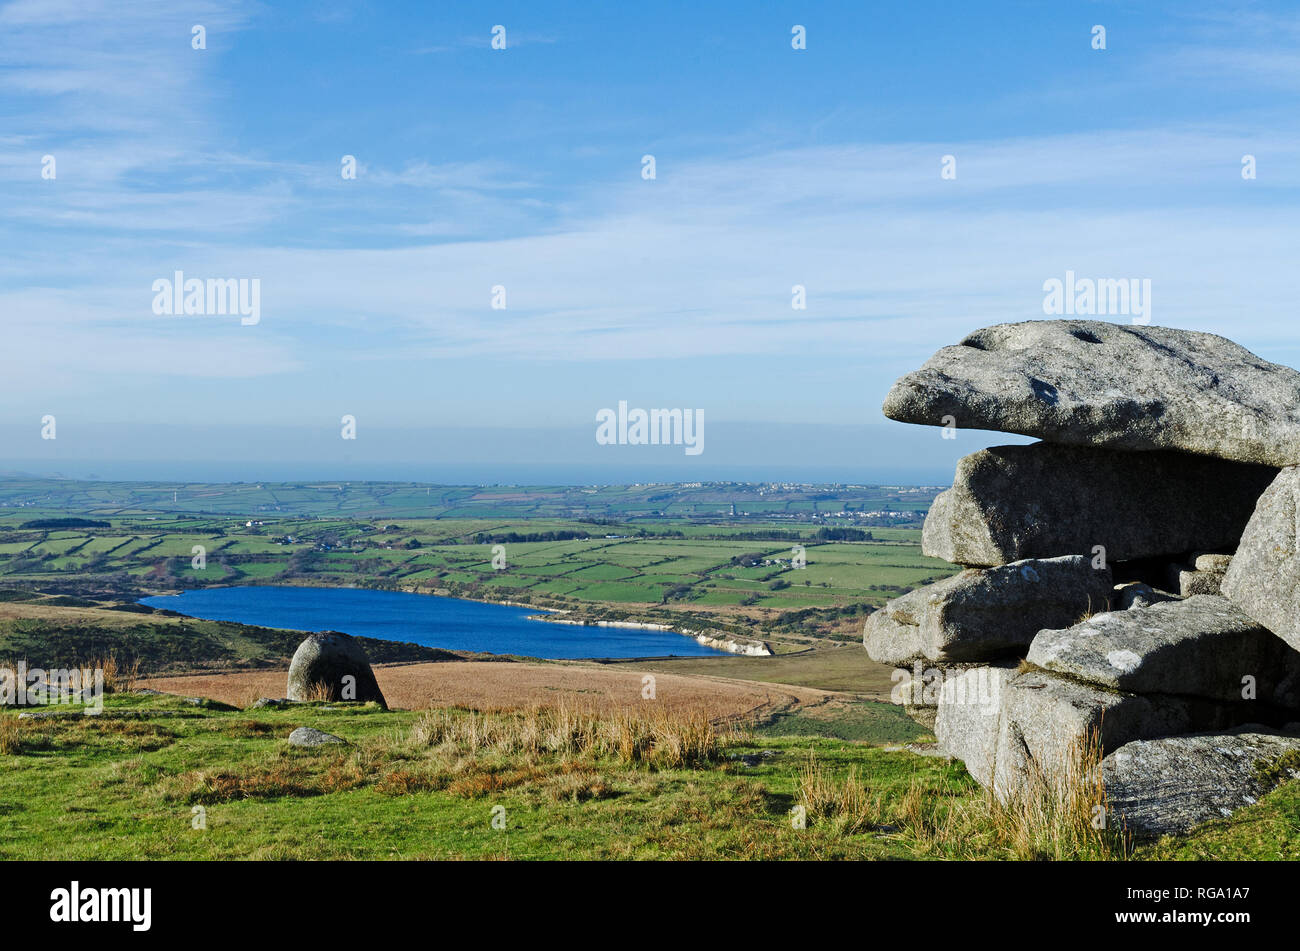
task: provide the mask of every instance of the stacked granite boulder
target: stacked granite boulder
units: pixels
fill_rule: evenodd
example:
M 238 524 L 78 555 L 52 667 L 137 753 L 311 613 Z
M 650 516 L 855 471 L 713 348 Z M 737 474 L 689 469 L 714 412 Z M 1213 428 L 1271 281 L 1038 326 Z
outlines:
M 960 460 L 952 488 L 937 496 L 923 527 L 922 551 L 965 568 L 952 578 L 912 591 L 871 615 L 863 639 L 871 658 L 900 668 L 927 669 L 937 689 L 907 695 L 909 710 L 925 721 L 928 707 L 941 751 L 964 761 L 972 776 L 1005 800 L 1062 768 L 1074 743 L 1099 736 L 1111 804 L 1137 833 L 1178 832 L 1253 800 L 1271 761 L 1291 763 L 1300 753 L 1300 703 L 1300 374 L 1209 333 L 1081 320 L 1049 320 L 991 326 L 941 350 L 920 369 L 899 379 L 886 398 L 883 412 L 894 420 L 949 428 L 995 430 L 1040 438 L 1042 442 L 982 450 Z

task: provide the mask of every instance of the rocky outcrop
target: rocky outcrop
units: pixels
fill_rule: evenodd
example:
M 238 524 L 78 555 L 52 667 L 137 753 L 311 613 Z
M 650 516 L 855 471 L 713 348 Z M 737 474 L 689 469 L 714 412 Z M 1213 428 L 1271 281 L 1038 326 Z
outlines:
M 1111 601 L 1112 610 L 1118 611 L 1144 607 L 1159 603 L 1178 599 L 1174 596 L 1154 589 L 1149 585 L 1143 582 L 1127 582 L 1115 586 Z
M 1300 776 L 1300 736 L 1282 736 L 1260 727 L 1226 734 L 1206 734 L 1135 741 L 1121 746 L 1102 760 L 1102 773 L 1110 812 L 1131 832 L 1143 836 L 1183 834 L 1205 821 L 1230 815 L 1235 809 L 1252 804 L 1277 781 Z
M 907 664 L 918 658 L 942 662 L 967 662 L 989 660 L 1026 647 L 1040 628 L 1072 623 L 1091 611 L 1107 610 L 1112 584 L 1109 568 L 1094 569 L 1087 558 L 1072 556 L 1052 559 L 1019 561 L 990 569 L 968 570 L 895 599 L 867 619 L 863 640 L 869 655 L 880 663 Z
M 1283 469 L 1260 498 L 1223 579 L 1222 592 L 1246 613 L 1295 647 L 1300 648 L 1300 482 L 1300 468 Z
M 374 676 L 365 651 L 355 639 L 346 634 L 328 632 L 309 635 L 298 647 L 292 659 L 287 680 L 286 698 L 293 700 L 326 699 L 332 701 L 354 700 L 360 702 L 375 702 L 386 707 L 386 702 Z
M 921 706 L 936 705 L 934 728 L 940 753 L 962 759 L 971 775 L 1001 798 L 1103 779 L 1117 815 L 1140 834 L 1179 832 L 1252 801 L 1268 783 L 1300 771 L 1300 737 L 1277 733 L 1300 725 L 1300 535 L 1300 373 L 1270 364 L 1219 336 L 1155 327 L 1128 327 L 1091 321 L 1039 321 L 980 330 L 897 382 L 886 401 L 886 415 L 923 424 L 996 429 L 1042 437 L 1046 443 L 988 449 L 961 459 L 953 487 L 936 498 L 922 530 L 924 553 L 974 568 L 891 602 L 869 619 L 863 639 L 872 657 L 893 663 L 931 664 Z M 1067 615 L 1068 598 L 1043 597 L 1016 575 L 1021 566 L 1065 562 L 1078 566 L 1110 565 L 1121 582 L 1078 620 Z M 1050 605 L 1068 618 L 1062 626 L 1040 623 Z M 999 657 L 983 666 L 953 665 Z
M 971 333 L 959 345 L 943 348 L 920 369 L 901 378 L 887 395 L 883 412 L 892 419 L 926 425 L 995 430 L 1037 437 L 1059 444 L 1139 451 L 1171 449 L 1242 462 L 1281 466 L 1300 464 L 1300 372 L 1266 361 L 1225 338 L 1201 332 L 1153 326 L 1129 326 L 1091 320 L 1038 320 L 994 326 Z
M 1211 729 L 1227 728 L 1251 717 L 1248 707 L 1165 695 L 1146 696 L 1110 690 L 1040 671 L 1000 667 L 971 668 L 950 679 L 941 693 L 935 731 L 940 752 L 961 760 L 974 778 L 1004 800 L 1014 799 L 1039 783 L 1055 781 L 1081 765 L 1084 746 L 1096 742 L 1105 751 L 1139 738 L 1181 734 L 1204 722 Z
M 1217 703 L 1170 695 L 1117 692 L 1042 672 L 1026 671 L 1009 678 L 1004 690 L 996 750 L 996 768 L 991 788 L 1002 798 L 1009 798 L 1041 781 L 1053 782 L 1068 777 L 1080 762 L 1081 748 L 1095 741 L 1102 751 L 1110 751 L 1136 739 L 1165 737 L 1200 729 L 1225 729 L 1249 719 L 1251 711 L 1244 705 Z
M 1093 555 L 1098 546 L 1107 563 L 1180 554 L 1193 550 L 1236 545 L 1255 507 L 1255 502 L 1277 474 L 1275 469 L 1167 452 L 1130 453 L 1037 443 L 1032 445 L 994 447 L 960 459 L 952 488 L 937 496 L 923 524 L 923 553 L 957 564 L 987 566 L 1023 559 L 1078 554 Z
M 1153 604 L 1147 607 L 1099 614 L 1064 630 L 1043 630 L 1035 636 L 1027 654 L 1027 662 L 1043 669 L 1117 691 L 1183 695 L 1228 702 L 1257 698 L 1271 702 L 1295 702 L 1294 689 L 1300 674 L 1300 654 L 1220 596 L 1197 595 L 1184 600 Z

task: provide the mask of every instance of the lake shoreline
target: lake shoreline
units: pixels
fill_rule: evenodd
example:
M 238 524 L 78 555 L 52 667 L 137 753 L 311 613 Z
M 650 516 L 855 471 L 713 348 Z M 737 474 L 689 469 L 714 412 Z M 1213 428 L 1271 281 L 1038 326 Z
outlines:
M 152 593 L 144 597 L 176 596 L 187 592 L 250 587 L 279 588 L 310 588 L 331 590 L 383 591 L 421 595 L 480 604 L 524 608 L 541 613 L 528 619 L 546 623 L 602 628 L 611 627 L 671 633 L 690 638 L 699 645 L 723 652 L 743 656 L 775 656 L 775 652 L 761 639 L 730 635 L 720 631 L 707 631 L 642 620 L 612 620 L 587 616 L 581 607 L 546 607 L 519 601 L 470 596 L 414 586 L 396 586 L 316 583 L 306 579 L 295 579 L 286 583 L 262 584 L 251 582 L 209 585 L 201 588 L 169 589 Z M 145 603 L 142 596 L 136 602 Z M 576 619 L 565 615 L 578 615 Z
M 700 657 L 717 654 L 766 652 L 766 648 L 726 641 L 695 631 L 681 631 L 653 622 L 617 621 L 556 616 L 571 612 L 529 604 L 465 597 L 431 591 L 360 585 L 297 584 L 216 585 L 145 595 L 137 603 L 193 618 L 300 631 L 339 630 L 354 635 L 451 651 L 535 657 L 550 660 L 622 660 L 631 657 L 656 656 Z M 528 622 L 558 623 L 567 628 L 587 628 L 585 633 L 543 635 Z M 412 594 L 430 594 L 438 607 L 419 608 L 395 599 Z M 619 630 L 638 630 L 658 635 L 643 639 L 615 634 Z M 331 601 L 304 596 L 308 590 L 330 592 Z M 675 646 L 682 635 L 694 641 L 690 650 Z M 514 613 L 499 614 L 481 609 L 510 608 Z M 337 597 L 350 593 L 358 597 Z

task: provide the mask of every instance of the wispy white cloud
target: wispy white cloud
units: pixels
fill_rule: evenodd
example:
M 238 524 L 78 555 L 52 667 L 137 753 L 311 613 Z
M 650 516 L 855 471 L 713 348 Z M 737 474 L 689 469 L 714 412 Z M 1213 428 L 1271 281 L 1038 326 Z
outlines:
M 56 386 L 119 376 L 174 387 L 179 376 L 243 384 L 373 373 L 398 360 L 610 363 L 709 357 L 784 357 L 808 367 L 829 356 L 869 361 L 883 381 L 980 324 L 1041 317 L 1042 282 L 1069 269 L 1083 275 L 1151 278 L 1154 322 L 1219 332 L 1268 348 L 1292 341 L 1300 135 L 1293 120 L 1268 127 L 1220 121 L 1113 131 L 1091 115 L 1087 132 L 981 140 L 764 148 L 743 136 L 705 158 L 682 158 L 661 149 L 658 180 L 642 181 L 633 155 L 624 180 L 595 180 L 567 193 L 547 187 L 526 156 L 445 162 L 363 154 L 357 181 L 341 182 L 335 162 L 282 161 L 236 151 L 202 121 L 220 84 L 188 43 L 190 21 L 238 30 L 255 12 L 239 5 L 181 17 L 165 4 L 137 6 L 122 21 L 107 4 L 21 4 L 0 7 L 0 55 L 17 55 L 17 68 L 0 72 L 0 86 L 19 98 L 19 122 L 0 139 L 0 174 L 9 180 L 0 299 L 16 371 L 0 404 L 24 386 Z M 261 279 L 263 318 L 256 328 L 205 318 L 159 318 L 150 313 L 151 282 L 180 268 L 192 276 Z M 59 182 L 39 180 L 39 156 L 58 141 Z M 1247 150 L 1260 156 L 1261 178 L 1243 182 L 1239 158 Z M 940 157 L 957 156 L 957 180 L 940 179 Z M 506 286 L 508 309 L 490 309 L 491 287 Z M 791 310 L 794 284 L 807 287 L 808 309 Z
M 113 301 L 142 316 L 150 280 L 179 267 L 208 276 L 259 277 L 263 287 L 264 331 L 309 341 L 318 326 L 365 324 L 370 345 L 329 359 L 347 361 L 424 353 L 431 357 L 590 360 L 785 353 L 814 357 L 825 348 L 921 353 L 982 323 L 1041 317 L 1042 281 L 1071 269 L 1082 275 L 1152 278 L 1155 322 L 1251 336 L 1291 327 L 1293 208 L 1257 200 L 1260 183 L 1240 180 L 1236 136 L 1169 132 L 1117 141 L 1077 137 L 959 145 L 959 181 L 941 181 L 933 146 L 818 149 L 683 166 L 668 180 L 607 187 L 588 202 L 606 211 L 575 215 L 551 232 L 503 240 L 461 241 L 391 248 L 163 247 L 102 263 Z M 1142 200 L 1134 172 L 1164 187 L 1172 180 L 1188 191 Z M 807 286 L 808 310 L 790 309 L 793 284 Z M 509 308 L 491 310 L 490 290 L 504 284 Z M 976 199 L 990 191 L 1002 196 L 993 205 Z

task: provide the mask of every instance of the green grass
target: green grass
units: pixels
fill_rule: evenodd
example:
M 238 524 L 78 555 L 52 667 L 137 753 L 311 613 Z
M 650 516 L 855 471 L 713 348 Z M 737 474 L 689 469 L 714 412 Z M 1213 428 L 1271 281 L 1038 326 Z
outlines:
M 892 689 L 894 668 L 871 662 L 859 643 L 771 657 L 715 656 L 649 661 L 636 661 L 636 668 L 648 671 L 704 675 L 806 687 L 888 699 Z
M 0 783 L 0 855 L 4 859 L 252 858 L 779 858 L 898 857 L 908 855 L 907 843 L 870 835 L 843 838 L 828 827 L 794 830 L 790 822 L 804 742 L 764 738 L 762 747 L 783 752 L 752 769 L 724 757 L 760 749 L 743 741 L 724 747 L 718 759 L 690 767 L 626 761 L 607 753 L 523 754 L 422 748 L 404 741 L 422 714 L 357 707 L 201 713 L 173 698 L 111 697 L 104 717 L 22 722 L 21 752 L 5 756 Z M 821 743 L 828 763 L 867 763 L 885 787 L 920 780 L 943 795 L 971 794 L 970 783 L 950 767 L 871 749 Z M 353 745 L 344 749 L 296 750 L 283 739 L 297 725 L 312 725 L 344 737 Z M 207 830 L 192 829 L 196 805 L 206 812 Z M 493 808 L 504 807 L 505 830 L 492 827 Z M 108 719 L 132 711 L 146 714 L 142 719 Z
M 1145 856 L 1154 859 L 1177 860 L 1243 860 L 1266 859 L 1300 860 L 1300 780 L 1283 784 L 1265 795 L 1256 803 L 1238 811 L 1231 818 L 1215 820 L 1204 824 L 1184 838 L 1168 837 L 1144 850 Z
M 111 656 L 126 664 L 139 660 L 141 674 L 212 667 L 251 668 L 286 665 L 305 636 L 304 632 L 260 627 L 229 622 L 165 617 L 92 607 L 67 606 L 70 599 L 55 598 L 21 604 L 28 617 L 0 617 L 0 661 L 25 661 L 45 668 L 71 666 Z M 455 656 L 444 650 L 358 636 L 372 662 L 435 660 Z
M 771 722 L 760 727 L 755 733 L 765 737 L 784 737 L 813 736 L 880 744 L 928 741 L 934 739 L 930 732 L 907 716 L 897 705 L 881 702 L 856 703 L 832 716 L 826 717 L 795 713 L 777 714 Z
M 14 712 L 0 713 L 0 859 L 827 859 L 1097 857 L 1096 841 L 1063 842 L 1045 830 L 1043 840 L 1025 847 L 1005 813 L 995 808 L 959 764 L 843 739 L 781 734 L 780 728 L 714 739 L 670 717 L 653 730 L 611 718 L 552 715 L 478 714 L 463 710 L 383 711 L 374 706 L 313 704 L 279 710 L 203 711 L 172 697 L 112 695 L 101 716 L 18 721 Z M 1229 820 L 1210 823 L 1184 841 L 1139 846 L 1136 858 L 1296 858 L 1300 785 L 1292 781 Z M 290 748 L 284 738 L 303 724 L 342 736 L 349 745 L 306 750 Z M 831 728 L 871 734 L 870 715 L 860 713 Z M 798 828 L 792 809 L 805 810 L 806 828 Z

